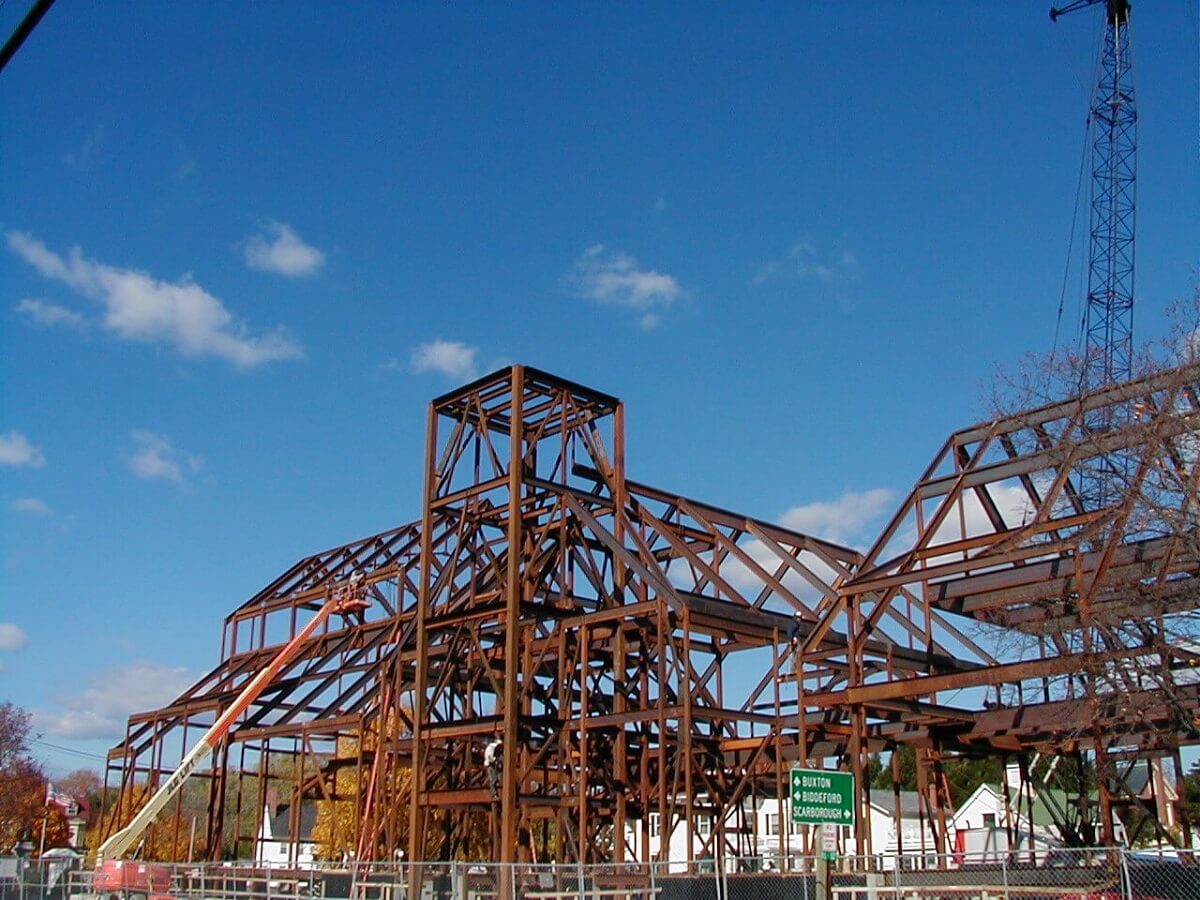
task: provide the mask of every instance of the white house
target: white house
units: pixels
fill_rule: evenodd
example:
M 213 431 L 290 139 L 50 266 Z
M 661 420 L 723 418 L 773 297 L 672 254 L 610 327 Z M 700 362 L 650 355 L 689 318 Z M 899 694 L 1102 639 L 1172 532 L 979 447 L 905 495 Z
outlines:
M 290 837 L 291 805 L 276 802 L 273 789 L 268 794 L 256 847 L 256 860 L 258 864 L 307 866 L 313 864 L 315 846 L 312 840 L 312 832 L 316 819 L 317 805 L 311 801 L 302 802 L 300 808 L 298 839 L 293 843 Z
M 914 791 L 899 791 L 900 827 L 896 828 L 895 802 L 891 794 L 875 791 L 871 805 L 871 847 L 874 854 L 892 856 L 927 856 L 937 852 L 937 843 L 935 833 L 935 823 L 922 813 L 919 794 Z
M 1143 762 L 1139 762 L 1126 772 L 1123 766 L 1119 766 L 1121 779 L 1129 792 L 1155 811 L 1157 819 L 1168 829 L 1174 829 L 1178 823 L 1176 805 L 1178 795 L 1171 778 L 1165 778 L 1161 759 L 1153 759 Z
M 757 860 L 757 864 L 769 868 L 784 868 L 793 860 L 820 852 L 818 827 L 790 824 L 790 801 L 773 798 L 755 798 L 742 801 L 741 814 L 731 813 L 725 820 L 726 841 L 736 849 L 726 848 L 722 854 L 733 865 L 736 858 Z M 894 855 L 902 848 L 905 855 L 933 853 L 934 837 L 930 823 L 920 818 L 917 793 L 900 792 L 900 832 L 896 828 L 890 794 L 871 804 L 870 827 L 870 846 L 874 854 Z M 665 835 L 659 813 L 651 813 L 648 818 L 648 846 L 650 859 L 667 859 L 672 871 L 684 871 L 689 857 L 686 822 L 677 819 L 669 835 Z M 697 815 L 693 823 L 691 859 L 702 862 L 713 858 L 712 846 L 706 847 L 715 823 L 711 815 Z M 626 837 L 635 857 L 642 858 L 642 820 L 630 820 L 626 826 Z M 852 855 L 856 850 L 853 830 L 847 827 L 839 829 L 840 852 Z M 666 857 L 660 854 L 666 839 Z M 806 852 L 806 835 L 809 845 Z
M 996 860 L 1007 856 L 1010 850 L 1029 850 L 1037 857 L 1062 843 L 1051 817 L 1043 802 L 1035 796 L 1032 823 L 1028 811 L 1028 804 L 1023 793 L 1019 798 L 1014 788 L 1010 790 L 1012 804 L 1006 804 L 1003 788 L 985 783 L 980 785 L 953 815 L 954 851 L 956 856 L 974 861 Z
M 86 824 L 90 814 L 90 808 L 86 799 L 78 799 L 72 795 L 55 789 L 53 783 L 47 783 L 47 804 L 53 804 L 58 806 L 66 819 L 68 826 L 68 842 L 70 847 L 76 849 L 84 847 L 86 838 Z
M 1062 846 L 1063 842 L 1056 821 L 1055 809 L 1059 808 L 1060 814 L 1074 801 L 1064 792 L 1035 786 L 1031 792 L 1022 789 L 1017 766 L 1009 765 L 1005 772 L 1008 800 L 1005 796 L 1005 787 L 982 783 L 964 803 L 960 805 L 953 818 L 955 853 L 961 857 L 978 861 L 1002 857 L 1012 851 L 1027 851 L 1033 858 L 1041 858 L 1046 851 Z M 1114 823 L 1117 841 L 1125 841 L 1124 826 L 1118 820 Z M 1093 814 L 1098 816 L 1098 802 L 1092 801 Z

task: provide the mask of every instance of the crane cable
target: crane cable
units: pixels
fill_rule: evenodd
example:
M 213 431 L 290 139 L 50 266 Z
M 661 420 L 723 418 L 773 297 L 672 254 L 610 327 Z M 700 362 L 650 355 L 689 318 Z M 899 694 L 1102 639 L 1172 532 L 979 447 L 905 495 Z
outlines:
M 1088 113 L 1085 120 L 1084 137 L 1081 149 L 1072 219 L 1056 318 L 1049 368 L 1052 372 L 1057 359 L 1061 327 L 1070 272 L 1075 238 L 1077 232 L 1083 181 L 1086 163 L 1090 156 L 1092 143 L 1093 123 L 1092 109 L 1101 71 L 1106 24 L 1102 22 L 1100 33 L 1100 52 L 1093 57 L 1092 74 L 1085 88 Z M 1079 326 L 1076 336 L 1076 350 L 1082 352 L 1085 328 L 1086 303 L 1082 303 L 1079 312 Z M 1080 271 L 1080 294 L 1086 293 L 1087 271 L 1085 266 Z
M 1072 219 L 1070 230 L 1059 301 L 1057 311 L 1051 355 L 1051 369 L 1057 356 L 1060 333 L 1069 278 L 1075 237 L 1077 228 L 1080 200 L 1085 164 L 1089 154 L 1091 126 L 1089 122 L 1085 128 L 1085 137 L 1080 158 Z

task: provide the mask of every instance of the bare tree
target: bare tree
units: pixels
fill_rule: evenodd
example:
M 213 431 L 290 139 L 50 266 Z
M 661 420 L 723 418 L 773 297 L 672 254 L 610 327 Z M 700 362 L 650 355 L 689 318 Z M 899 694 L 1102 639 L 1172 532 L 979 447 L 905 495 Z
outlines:
M 1021 425 L 1006 436 L 1017 454 L 1047 452 L 1050 462 L 1042 476 L 1028 486 L 1041 500 L 1035 513 L 1072 523 L 1068 535 L 1075 547 L 1072 576 L 1064 579 L 1061 593 L 1039 597 L 1035 629 L 1007 619 L 1002 610 L 989 622 L 988 636 L 1032 655 L 1072 655 L 1081 660 L 1077 670 L 1042 682 L 1045 700 L 1081 700 L 1091 711 L 1059 735 L 1062 748 L 1090 747 L 1102 807 L 1123 792 L 1134 805 L 1147 805 L 1129 796 L 1123 777 L 1136 759 L 1175 756 L 1176 783 L 1182 785 L 1177 748 L 1200 739 L 1200 293 L 1174 309 L 1173 327 L 1167 340 L 1140 348 L 1135 364 L 1137 374 L 1129 382 L 1083 391 L 1087 360 L 1068 353 L 1027 358 L 1016 371 L 998 374 L 991 403 L 996 416 L 1016 419 Z

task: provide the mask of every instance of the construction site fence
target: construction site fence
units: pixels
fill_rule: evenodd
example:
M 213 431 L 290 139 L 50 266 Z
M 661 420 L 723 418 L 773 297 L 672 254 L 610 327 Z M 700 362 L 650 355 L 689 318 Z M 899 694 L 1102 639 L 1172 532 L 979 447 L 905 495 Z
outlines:
M 1028 853 L 839 857 L 831 861 L 809 856 L 727 857 L 689 862 L 622 863 L 599 864 L 448 862 L 416 863 L 154 863 L 127 862 L 123 889 L 100 889 L 81 860 L 0 860 L 0 900 L 319 900 L 652 900 L 1010 900 L 1200 900 L 1200 854 L 1164 854 L 1114 849 L 1073 850 L 1053 849 Z

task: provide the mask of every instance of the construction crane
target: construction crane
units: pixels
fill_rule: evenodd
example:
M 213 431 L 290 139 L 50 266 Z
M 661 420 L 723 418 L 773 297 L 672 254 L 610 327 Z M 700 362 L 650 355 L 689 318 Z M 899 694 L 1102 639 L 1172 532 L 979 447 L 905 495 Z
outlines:
M 368 606 L 365 582 L 361 572 L 356 572 L 347 581 L 336 586 L 313 618 L 254 676 L 228 708 L 223 712 L 195 746 L 185 755 L 180 764 L 125 827 L 115 832 L 98 847 L 96 863 L 96 881 L 110 887 L 136 888 L 126 883 L 130 876 L 122 876 L 122 859 L 135 844 L 160 811 L 179 791 L 186 780 L 220 744 L 236 721 L 292 659 L 300 648 L 332 614 L 345 616 L 360 615 Z
M 1092 161 L 1089 275 L 1083 327 L 1082 368 L 1080 374 L 1080 391 L 1088 391 L 1132 377 L 1136 145 L 1136 112 L 1133 89 L 1129 23 L 1131 6 L 1128 0 L 1077 0 L 1063 7 L 1050 9 L 1050 19 L 1096 5 L 1104 5 L 1106 20 L 1099 76 L 1089 115 Z

